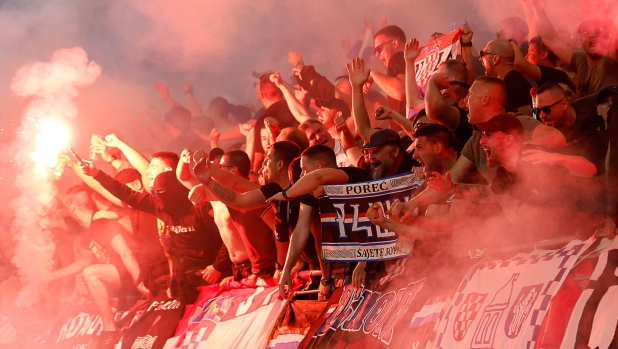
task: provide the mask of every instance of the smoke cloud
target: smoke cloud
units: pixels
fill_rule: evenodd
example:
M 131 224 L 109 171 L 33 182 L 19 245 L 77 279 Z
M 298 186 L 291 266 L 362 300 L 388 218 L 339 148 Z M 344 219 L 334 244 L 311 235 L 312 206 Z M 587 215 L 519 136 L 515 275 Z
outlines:
M 77 108 L 73 101 L 78 94 L 78 88 L 83 88 L 93 83 L 101 73 L 101 68 L 94 62 L 88 60 L 87 54 L 81 47 L 54 51 L 49 62 L 36 62 L 24 66 L 17 71 L 11 86 L 13 92 L 19 97 L 30 98 L 16 141 L 18 150 L 15 157 L 16 185 L 21 194 L 12 203 L 15 214 L 11 227 L 16 244 L 13 262 L 18 269 L 24 285 L 16 300 L 16 305 L 20 307 L 30 307 L 38 301 L 40 292 L 38 288 L 53 269 L 54 245 L 52 231 L 54 222 L 50 212 L 55 194 L 55 188 L 49 168 L 54 166 L 55 155 L 59 154 L 69 141 L 68 132 L 63 123 L 77 116 Z

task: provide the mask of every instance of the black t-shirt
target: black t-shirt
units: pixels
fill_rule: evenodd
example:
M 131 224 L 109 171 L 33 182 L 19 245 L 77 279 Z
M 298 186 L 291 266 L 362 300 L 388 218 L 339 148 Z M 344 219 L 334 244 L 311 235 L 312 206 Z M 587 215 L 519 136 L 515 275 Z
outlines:
M 473 130 L 472 126 L 469 122 L 468 117 L 468 111 L 461 108 L 457 107 L 460 115 L 460 120 L 457 129 L 452 132 L 455 137 L 455 139 L 459 142 L 457 150 L 460 152 L 464 145 L 472 135 Z
M 605 159 L 608 147 L 608 137 L 604 122 L 601 116 L 596 113 L 596 101 L 593 95 L 592 98 L 587 97 L 573 102 L 572 105 L 576 114 L 576 119 L 572 128 L 565 135 L 567 142 L 567 146 L 559 150 L 560 153 L 571 155 L 582 156 L 597 166 L 597 175 L 602 175 L 605 171 Z
M 539 87 L 546 83 L 552 82 L 557 83 L 563 83 L 568 85 L 571 89 L 575 90 L 575 88 L 569 79 L 567 74 L 564 71 L 557 69 L 541 65 L 536 65 L 540 68 L 541 74 L 541 78 L 536 81 Z
M 403 52 L 396 52 L 391 58 L 388 63 L 387 70 L 387 76 L 391 77 L 395 77 L 402 74 L 405 74 L 405 70 L 406 64 L 404 54 Z M 402 115 L 406 115 L 406 109 L 405 100 L 401 101 L 393 98 L 389 96 L 387 99 L 387 103 L 388 107 L 398 112 Z
M 515 70 L 511 70 L 504 78 L 503 81 L 505 82 L 507 91 L 507 103 L 510 107 L 517 108 L 525 106 L 531 106 L 531 101 L 530 90 L 532 86 L 530 84 L 523 75 Z
M 115 251 L 111 245 L 112 240 L 117 236 L 122 234 L 125 230 L 117 221 L 108 219 L 97 219 L 92 222 L 89 228 L 81 230 L 80 238 L 80 247 L 91 251 L 99 264 L 111 264 L 115 266 L 119 273 L 123 284 L 128 283 L 132 283 L 129 275 L 120 257 Z M 125 240 L 128 244 L 129 242 Z

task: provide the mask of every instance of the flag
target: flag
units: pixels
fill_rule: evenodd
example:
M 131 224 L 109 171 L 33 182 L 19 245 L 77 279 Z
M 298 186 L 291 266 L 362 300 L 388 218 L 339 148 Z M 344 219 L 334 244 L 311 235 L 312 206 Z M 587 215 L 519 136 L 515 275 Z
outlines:
M 456 48 L 461 35 L 459 28 L 438 38 L 429 40 L 423 47 L 420 55 L 415 61 L 416 80 L 419 87 L 424 87 L 431 76 L 437 69 L 442 62 L 456 57 Z
M 594 271 L 585 289 L 582 293 L 575 306 L 568 324 L 565 336 L 560 347 L 562 349 L 585 348 L 597 348 L 601 349 L 618 348 L 618 341 L 615 337 L 618 318 L 618 239 L 614 239 L 610 245 L 601 253 Z
M 376 180 L 352 184 L 338 185 L 331 185 L 323 187 L 328 199 L 320 201 L 320 212 L 322 227 L 322 260 L 330 262 L 377 261 L 394 259 L 406 257 L 409 252 L 409 246 L 399 244 L 396 233 L 373 225 L 366 216 L 367 209 L 374 203 L 380 204 L 386 213 L 394 200 L 407 201 L 414 195 L 416 190 L 424 181 L 412 173 Z

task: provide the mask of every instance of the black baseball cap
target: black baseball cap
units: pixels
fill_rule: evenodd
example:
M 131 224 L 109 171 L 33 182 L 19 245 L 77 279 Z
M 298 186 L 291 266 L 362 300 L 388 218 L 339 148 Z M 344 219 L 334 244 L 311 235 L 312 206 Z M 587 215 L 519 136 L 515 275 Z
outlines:
M 362 149 L 365 150 L 370 149 L 374 149 L 386 145 L 396 145 L 401 147 L 401 138 L 397 132 L 393 130 L 389 129 L 381 129 L 376 132 L 370 136 L 369 141 L 364 144 Z
M 596 97 L 597 104 L 599 104 L 603 102 L 605 98 L 606 98 L 611 95 L 618 95 L 618 86 L 616 85 L 612 85 L 609 84 L 605 85 L 597 92 Z

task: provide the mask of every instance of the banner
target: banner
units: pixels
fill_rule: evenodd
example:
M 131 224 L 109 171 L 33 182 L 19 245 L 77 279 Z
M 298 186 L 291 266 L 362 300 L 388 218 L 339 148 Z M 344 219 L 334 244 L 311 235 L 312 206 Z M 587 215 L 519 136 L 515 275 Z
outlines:
M 535 251 L 529 254 L 520 254 L 510 260 L 486 262 L 472 269 L 462 281 L 444 317 L 441 321 L 435 348 L 442 349 L 460 348 L 473 349 L 510 348 L 533 348 L 551 299 L 558 291 L 567 275 L 583 251 L 592 244 L 592 239 L 585 242 L 575 240 L 557 251 Z
M 372 225 L 366 217 L 366 213 L 369 207 L 375 203 L 380 204 L 386 214 L 391 205 L 395 200 L 408 201 L 423 182 L 414 173 L 403 175 L 354 184 L 324 186 L 324 191 L 329 200 L 320 200 L 320 208 L 323 240 L 322 245 L 322 259 L 329 262 L 380 261 L 406 257 L 409 252 L 409 247 L 398 243 L 397 236 L 394 232 Z
M 440 64 L 445 61 L 456 57 L 456 50 L 461 33 L 458 27 L 457 29 L 436 39 L 430 40 L 423 46 L 421 53 L 415 62 L 416 77 L 417 85 L 420 87 L 424 87 L 430 77 L 437 69 Z
M 217 285 L 200 287 L 200 293 L 196 302 L 187 308 L 174 336 L 168 340 L 164 348 L 196 349 L 205 348 L 265 348 L 280 312 L 287 302 L 279 297 L 279 289 L 272 278 L 266 280 L 258 279 L 258 288 L 249 288 L 242 282 L 230 282 L 230 290 L 223 290 Z M 301 272 L 293 276 L 293 290 L 297 289 L 310 279 L 309 272 Z
M 610 245 L 602 252 L 588 284 L 578 300 L 573 311 L 567 327 L 566 333 L 562 342 L 561 349 L 587 348 L 594 348 L 605 349 L 618 347 L 618 341 L 616 337 L 616 330 L 618 323 L 618 239 L 614 239 Z

